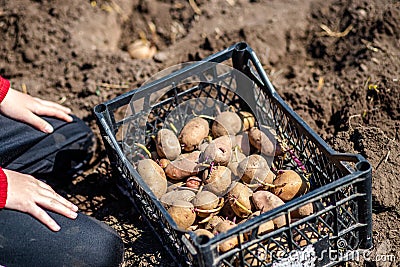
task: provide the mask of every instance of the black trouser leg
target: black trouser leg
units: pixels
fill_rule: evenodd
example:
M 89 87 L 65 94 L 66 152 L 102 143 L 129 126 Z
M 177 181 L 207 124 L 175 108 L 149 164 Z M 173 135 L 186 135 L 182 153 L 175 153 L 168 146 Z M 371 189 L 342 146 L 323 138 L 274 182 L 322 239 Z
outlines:
M 28 125 L 8 118 L 0 115 L 0 167 L 34 175 L 37 174 L 62 174 L 64 175 L 73 170 L 86 159 L 92 156 L 87 154 L 93 143 L 93 134 L 88 126 L 82 121 L 75 117 L 73 122 L 69 123 L 53 118 L 45 118 L 54 128 L 53 134 L 46 134 L 35 129 Z
M 21 212 L 6 210 L 0 210 L 0 265 L 9 267 L 16 266 L 20 267 L 29 266 L 48 267 L 61 266 L 93 266 L 97 267 L 106 266 L 119 266 L 123 257 L 123 244 L 120 238 L 113 229 L 105 224 L 90 217 L 79 214 L 76 220 L 71 220 L 61 215 L 49 212 L 50 216 L 56 220 L 62 228 L 59 232 L 54 232 L 29 215 Z

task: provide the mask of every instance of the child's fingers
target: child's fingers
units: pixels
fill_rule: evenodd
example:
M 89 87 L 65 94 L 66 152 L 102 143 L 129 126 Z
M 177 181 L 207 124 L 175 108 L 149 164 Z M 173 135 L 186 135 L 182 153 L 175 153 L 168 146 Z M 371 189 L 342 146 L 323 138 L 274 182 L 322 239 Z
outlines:
M 48 198 L 52 198 L 56 200 L 71 210 L 76 212 L 78 209 L 78 207 L 71 202 L 66 199 L 57 193 L 48 185 L 40 181 L 37 182 L 39 182 L 39 186 L 43 188 L 43 189 L 41 192 L 41 194 L 48 197 Z
M 71 113 L 71 109 L 62 105 L 59 104 L 51 101 L 45 100 L 38 98 L 33 98 L 41 104 L 47 106 L 51 107 L 64 111 L 64 112 L 69 114 Z
M 26 123 L 41 131 L 45 133 L 52 133 L 54 130 L 51 124 L 50 124 L 45 120 L 38 116 L 33 113 L 27 113 L 29 114 L 20 119 Z
M 40 105 L 40 106 L 36 108 L 34 112 L 36 115 L 45 116 L 55 117 L 65 121 L 67 122 L 71 122 L 74 120 L 73 119 L 68 113 L 63 110 L 56 107 L 44 105 Z
M 31 210 L 26 211 L 53 231 L 58 231 L 60 230 L 60 226 L 50 217 L 48 213 L 38 206 L 34 205 Z

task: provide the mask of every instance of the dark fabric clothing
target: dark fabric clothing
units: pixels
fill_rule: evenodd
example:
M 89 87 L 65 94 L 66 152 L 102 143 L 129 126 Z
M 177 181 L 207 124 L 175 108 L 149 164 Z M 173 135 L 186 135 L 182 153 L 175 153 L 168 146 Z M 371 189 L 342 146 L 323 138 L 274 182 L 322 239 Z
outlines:
M 107 267 L 120 265 L 123 254 L 123 245 L 119 237 L 112 228 L 90 217 L 79 214 L 77 218 L 73 221 L 61 215 L 55 213 L 49 212 L 50 216 L 56 220 L 62 228 L 59 232 L 53 232 L 34 218 L 27 214 L 15 211 L 5 209 L 0 211 L 0 265 L 10 267 L 14 266 L 19 267 L 29 266 L 30 267 L 83 266 Z
M 46 117 L 42 117 L 53 126 L 54 130 L 53 134 L 47 134 L 35 129 L 31 126 L 1 115 L 0 116 L 0 167 L 24 173 L 35 175 L 50 174 L 67 174 L 71 168 L 75 169 L 79 167 L 78 165 L 91 156 L 88 152 L 89 148 L 93 145 L 93 134 L 88 126 L 81 120 L 73 116 L 73 122 L 69 123 L 54 118 Z
M 123 259 L 123 242 L 116 232 L 104 223 L 80 213 L 75 221 L 60 215 L 49 212 L 61 227 L 60 232 L 53 232 L 37 220 L 28 214 L 0 208 L 0 266 L 42 266 L 119 266 Z M 60 182 L 71 181 L 72 175 L 80 169 L 92 156 L 90 151 L 93 145 L 93 134 L 88 126 L 81 120 L 73 116 L 74 121 L 69 123 L 53 118 L 43 117 L 54 127 L 54 132 L 50 134 L 43 133 L 26 124 L 16 121 L 4 116 L 0 115 L 0 166 L 4 169 L 8 169 L 32 175 L 36 178 L 48 177 Z

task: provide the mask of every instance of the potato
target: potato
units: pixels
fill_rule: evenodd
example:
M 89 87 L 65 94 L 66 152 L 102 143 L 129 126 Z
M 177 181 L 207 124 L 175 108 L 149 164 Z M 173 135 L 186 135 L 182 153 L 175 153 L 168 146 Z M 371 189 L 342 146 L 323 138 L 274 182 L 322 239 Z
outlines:
M 292 218 L 302 218 L 311 215 L 314 211 L 313 204 L 311 203 L 307 203 L 309 204 L 306 204 L 293 211 L 290 213 Z
M 170 179 L 177 180 L 181 180 L 187 177 L 196 175 L 198 172 L 197 164 L 186 160 L 180 160 L 175 162 L 171 162 L 165 169 L 165 173 Z
M 255 125 L 256 120 L 253 114 L 249 112 L 245 111 L 241 111 L 240 110 L 239 115 L 242 121 L 242 131 L 247 131 L 253 127 L 255 126 Z
M 274 138 L 271 133 L 269 133 L 267 129 L 263 127 L 263 131 L 255 127 L 254 127 L 249 130 L 249 140 L 250 144 L 263 154 L 269 156 L 274 156 L 275 154 L 275 144 L 276 142 Z
M 143 180 L 158 199 L 164 194 L 165 194 L 167 190 L 167 180 L 164 172 L 162 168 L 154 161 L 150 159 L 143 159 L 138 162 L 137 166 L 137 170 Z
M 159 160 L 159 164 L 161 168 L 165 169 L 166 168 L 169 163 L 170 165 L 170 160 L 166 159 L 167 158 L 163 158 Z
M 199 187 L 200 187 L 202 183 L 202 179 L 196 176 L 192 176 L 188 178 L 187 177 L 186 184 L 185 182 L 186 187 L 194 189 L 199 189 Z
M 285 202 L 290 200 L 307 192 L 309 187 L 307 181 L 294 171 L 292 170 L 279 170 L 276 178 L 273 182 L 274 185 L 278 187 L 272 188 L 271 191 Z
M 169 206 L 173 203 L 178 200 L 183 200 L 189 202 L 191 202 L 196 195 L 193 191 L 187 190 L 175 190 L 166 193 L 160 197 L 160 202 L 165 206 Z
M 184 184 L 185 183 L 169 179 L 167 183 L 168 187 L 167 188 L 167 192 L 176 191 L 182 190 L 181 189 L 181 188 Z
M 271 210 L 285 204 L 281 199 L 272 193 L 268 191 L 258 191 L 254 193 L 253 194 L 252 199 L 253 203 L 257 210 L 260 210 L 261 213 L 263 213 Z M 285 216 L 283 215 L 273 219 L 273 221 L 276 227 L 281 227 L 285 225 L 286 223 Z
M 216 225 L 213 231 L 213 233 L 214 235 L 225 232 L 236 226 L 236 224 L 229 220 L 222 220 L 221 222 Z
M 243 184 L 239 182 L 238 181 L 230 191 L 229 194 L 229 202 L 232 208 L 236 215 L 242 218 L 246 218 L 253 212 L 251 211 L 252 207 L 250 197 L 252 196 L 253 192 L 252 190 Z
M 274 230 L 274 224 L 273 220 L 271 220 L 261 224 L 258 229 L 258 235 L 263 235 L 270 232 Z M 249 216 L 247 220 L 249 220 L 258 216 L 261 214 L 261 211 L 256 211 Z
M 227 111 L 220 113 L 215 119 L 211 128 L 214 138 L 225 135 L 235 135 L 241 131 L 242 127 L 242 122 L 240 117 L 236 113 L 228 111 Z
M 193 204 L 187 201 L 181 200 L 177 200 L 172 203 L 172 204 L 167 210 L 168 212 L 179 228 L 184 230 L 191 226 L 195 221 L 196 217 Z
M 222 136 L 215 139 L 209 144 L 201 155 L 200 160 L 201 162 L 208 163 L 213 162 L 218 165 L 227 166 L 231 158 L 232 152 L 232 145 L 231 138 L 228 136 Z
M 216 195 L 211 192 L 207 191 L 202 191 L 195 195 L 195 196 L 192 201 L 193 205 L 197 208 L 207 210 L 215 209 L 218 205 L 219 203 L 219 199 Z
M 213 231 L 216 226 L 217 225 L 224 220 L 221 216 L 213 216 L 206 224 L 204 227 L 206 230 Z
M 274 177 L 275 179 L 275 174 L 271 171 L 266 160 L 261 156 L 256 154 L 252 154 L 241 161 L 238 165 L 238 173 L 243 182 L 249 184 L 256 184 L 261 182 L 269 184 L 272 184 Z
M 246 158 L 246 155 L 236 150 L 237 151 L 232 151 L 232 154 L 231 159 L 227 166 L 231 171 L 233 175 L 239 177 L 238 168 L 239 163 Z
M 156 138 L 156 148 L 158 155 L 162 158 L 166 158 L 169 160 L 175 160 L 181 153 L 181 146 L 179 141 L 177 137 L 174 132 L 168 129 L 165 128 L 158 131 Z
M 195 195 L 195 196 L 192 201 L 193 204 L 196 209 L 207 210 L 211 210 L 216 209 L 219 203 L 219 199 L 214 193 L 207 191 L 202 191 Z M 197 212 L 198 217 L 207 217 L 210 213 L 202 212 Z
M 203 139 L 207 137 L 209 133 L 209 126 L 208 121 L 204 119 L 199 117 L 196 117 L 192 119 L 187 123 L 185 125 L 182 129 L 178 138 L 179 141 L 184 151 L 189 152 L 190 152 L 198 148 L 198 147 L 201 143 Z
M 214 229 L 213 234 L 216 235 L 221 233 L 226 232 L 236 226 L 236 224 L 231 221 L 227 220 L 224 220 L 218 224 Z M 235 235 L 234 237 L 230 238 L 218 246 L 219 250 L 219 251 L 223 253 L 226 252 L 235 247 L 238 245 L 238 239 Z M 244 240 L 243 236 L 241 236 L 242 241 Z
M 165 174 L 170 178 L 174 180 L 181 180 L 188 177 L 197 175 L 201 169 L 201 167 L 197 164 L 199 157 L 200 153 L 199 151 L 195 151 L 193 152 L 188 154 L 184 154 L 180 155 L 177 159 L 171 162 L 165 168 Z
M 199 160 L 199 156 L 200 158 L 201 152 L 199 151 L 191 151 L 193 152 L 181 154 L 177 159 L 177 160 L 184 159 L 194 162 L 196 162 L 196 164 Z
M 218 196 L 223 196 L 226 194 L 230 187 L 232 178 L 231 179 L 232 174 L 230 170 L 226 167 L 224 166 L 213 166 L 210 172 L 210 169 L 207 169 L 203 172 L 204 190 L 210 191 Z
M 157 52 L 157 48 L 148 41 L 140 39 L 128 45 L 127 49 L 130 56 L 134 59 L 149 59 L 153 57 L 156 53 Z

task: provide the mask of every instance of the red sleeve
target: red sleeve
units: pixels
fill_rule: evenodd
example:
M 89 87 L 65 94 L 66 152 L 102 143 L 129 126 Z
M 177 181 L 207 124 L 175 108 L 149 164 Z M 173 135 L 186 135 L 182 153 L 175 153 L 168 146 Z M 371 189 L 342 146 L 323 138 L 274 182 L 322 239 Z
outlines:
M 7 192 L 8 186 L 7 177 L 1 167 L 0 168 L 0 209 L 4 207 L 6 203 L 7 197 Z M 0 103 L 2 102 L 6 95 L 9 89 L 10 85 L 9 81 L 5 79 L 0 76 Z
M 8 186 L 7 177 L 2 168 L 0 166 L 0 210 L 2 207 L 3 209 L 6 204 L 7 196 L 7 192 Z
M 0 168 L 0 209 L 4 207 L 6 203 L 7 197 L 7 192 L 8 186 L 7 177 L 1 167 Z M 0 103 L 2 102 L 6 95 L 9 89 L 10 85 L 9 81 L 5 79 L 0 76 Z
M 10 86 L 10 82 L 9 81 L 5 79 L 0 76 L 0 103 L 2 102 L 6 95 L 8 91 Z

